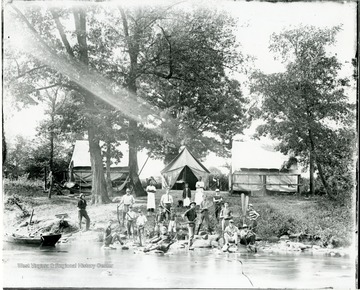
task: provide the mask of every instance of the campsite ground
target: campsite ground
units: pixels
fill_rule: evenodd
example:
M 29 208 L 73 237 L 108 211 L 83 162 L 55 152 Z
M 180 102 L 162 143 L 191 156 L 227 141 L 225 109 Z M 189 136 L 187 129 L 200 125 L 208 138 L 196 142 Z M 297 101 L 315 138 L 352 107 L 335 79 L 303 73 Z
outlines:
M 353 226 L 353 210 L 350 203 L 341 205 L 318 197 L 306 199 L 301 196 L 268 195 L 263 197 L 250 197 L 250 201 L 254 206 L 255 210 L 260 214 L 257 233 L 263 244 L 278 242 L 280 237 L 299 237 L 295 240 L 323 247 L 349 247 L 352 240 Z M 57 230 L 53 228 L 56 214 L 67 213 L 70 226 L 67 233 L 76 239 L 77 225 L 77 212 L 76 207 L 79 195 L 73 195 L 66 192 L 62 195 L 55 195 L 49 200 L 39 184 L 35 182 L 4 181 L 4 232 L 24 232 L 28 230 L 27 225 L 19 228 L 21 224 L 26 225 L 26 221 L 29 221 L 29 216 L 23 213 L 14 201 L 18 203 L 23 209 L 30 213 L 34 210 L 33 221 L 37 222 L 29 229 L 35 231 L 41 227 L 48 231 Z M 91 220 L 91 230 L 87 236 L 81 235 L 82 238 L 98 240 L 102 233 L 108 220 L 112 219 L 117 224 L 117 207 L 115 203 L 100 205 L 89 205 L 87 210 Z M 240 196 L 222 192 L 223 198 L 230 203 L 236 225 L 240 223 L 240 209 L 241 205 Z M 136 207 L 146 210 L 146 197 L 136 197 Z M 176 205 L 178 200 L 182 200 L 180 191 L 171 191 Z M 181 215 L 184 211 L 182 207 L 175 207 L 178 218 L 179 224 L 183 221 Z M 154 224 L 154 215 L 148 217 L 148 230 L 152 229 Z M 156 194 L 156 203 L 157 205 L 164 190 L 158 190 Z M 214 215 L 211 215 L 211 222 L 218 231 L 219 226 L 216 222 Z M 210 196 L 215 192 L 208 192 Z

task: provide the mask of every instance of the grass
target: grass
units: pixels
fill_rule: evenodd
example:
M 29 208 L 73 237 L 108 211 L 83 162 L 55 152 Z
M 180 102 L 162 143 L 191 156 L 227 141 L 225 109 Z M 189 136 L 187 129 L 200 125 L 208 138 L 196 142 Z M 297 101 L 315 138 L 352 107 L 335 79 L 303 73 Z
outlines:
M 352 239 L 352 230 L 354 226 L 351 206 L 338 204 L 322 198 L 305 199 L 297 196 L 269 195 L 262 197 L 250 197 L 250 201 L 259 214 L 257 235 L 265 240 L 274 240 L 285 234 L 292 235 L 296 234 L 308 238 L 311 242 L 324 246 L 331 245 L 335 247 L 351 245 Z M 77 221 L 77 195 L 71 195 L 67 194 L 63 196 L 55 195 L 49 200 L 43 191 L 41 185 L 34 182 L 13 182 L 5 181 L 4 186 L 4 195 L 3 199 L 5 204 L 4 224 L 5 230 L 16 227 L 25 220 L 21 213 L 20 209 L 9 202 L 16 195 L 22 202 L 22 206 L 29 212 L 34 209 L 34 219 L 45 221 L 54 218 L 56 214 L 67 213 L 75 228 Z M 115 203 L 101 205 L 89 205 L 87 210 L 91 220 L 91 229 L 101 232 L 110 218 L 116 223 L 117 219 L 117 211 Z M 241 207 L 241 197 L 237 195 L 230 196 L 227 192 L 222 192 L 223 199 L 228 201 L 233 212 L 235 224 L 240 225 Z M 184 221 L 181 216 L 186 210 L 177 206 L 178 200 L 182 200 L 182 191 L 172 191 L 175 211 L 178 218 L 179 229 L 185 229 Z M 146 211 L 146 197 L 136 197 L 135 207 Z M 218 232 L 221 227 L 216 221 L 212 207 L 210 217 L 211 226 Z M 147 229 L 150 233 L 153 228 L 155 215 L 149 215 Z M 158 190 L 155 196 L 158 205 L 164 190 Z M 205 192 L 212 197 L 215 192 Z

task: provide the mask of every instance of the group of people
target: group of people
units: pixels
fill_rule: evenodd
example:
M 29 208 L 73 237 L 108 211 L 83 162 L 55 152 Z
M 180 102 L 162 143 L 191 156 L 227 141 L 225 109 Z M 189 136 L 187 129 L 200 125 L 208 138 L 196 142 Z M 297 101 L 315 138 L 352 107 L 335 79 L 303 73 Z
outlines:
M 252 204 L 248 204 L 246 209 L 242 211 L 242 223 L 239 228 L 234 225 L 233 215 L 228 202 L 223 200 L 219 189 L 215 189 L 215 193 L 212 197 L 204 192 L 204 183 L 200 178 L 196 185 L 196 192 L 193 199 L 188 183 L 185 183 L 182 196 L 183 197 L 182 206 L 186 209 L 182 216 L 187 225 L 188 231 L 188 245 L 191 250 L 195 234 L 199 235 L 202 228 L 207 233 L 213 233 L 213 225 L 210 221 L 210 214 L 214 213 L 216 222 L 221 224 L 221 233 L 225 243 L 225 249 L 233 241 L 237 246 L 240 242 L 246 244 L 255 242 L 255 234 L 248 236 L 255 231 L 259 215 L 254 209 Z M 155 225 L 153 237 L 150 241 L 150 246 L 145 248 L 145 251 L 156 249 L 169 247 L 174 241 L 177 235 L 177 217 L 175 212 L 174 199 L 170 193 L 170 188 L 161 196 L 157 212 L 155 213 L 156 206 L 155 197 L 156 192 L 155 181 L 151 180 L 149 184 L 146 188 L 147 196 L 147 216 L 139 208 L 136 213 L 133 208 L 135 201 L 130 188 L 126 188 L 126 194 L 122 196 L 118 207 L 122 212 L 122 224 L 126 229 L 127 238 L 135 238 L 135 231 L 139 240 L 139 245 L 142 246 L 145 233 L 145 226 L 148 221 L 147 217 L 151 215 L 155 215 Z M 86 219 L 86 230 L 89 230 L 90 219 L 86 211 L 86 202 L 82 193 L 78 203 L 79 225 L 81 230 L 82 217 Z M 108 246 L 117 241 L 121 242 L 119 235 L 111 230 L 112 221 L 109 221 L 104 233 L 104 245 Z M 249 225 L 245 224 L 245 216 L 249 221 Z

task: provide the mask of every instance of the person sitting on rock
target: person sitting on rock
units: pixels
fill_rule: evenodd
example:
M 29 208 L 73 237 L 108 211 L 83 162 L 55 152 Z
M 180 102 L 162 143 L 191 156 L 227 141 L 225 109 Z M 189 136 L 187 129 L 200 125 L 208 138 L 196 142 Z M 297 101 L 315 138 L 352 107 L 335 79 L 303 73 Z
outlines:
M 256 253 L 256 247 L 254 248 L 256 237 L 255 233 L 249 229 L 249 227 L 245 224 L 243 224 L 243 225 L 240 229 L 239 233 L 240 243 L 244 245 L 246 245 L 248 250 L 253 251 L 253 249 Z
M 171 237 L 168 233 L 167 228 L 164 226 L 162 226 L 160 230 L 161 234 L 159 237 L 157 237 L 153 238 L 150 242 L 150 245 L 145 248 L 144 251 L 145 252 L 156 251 L 160 251 L 164 253 L 166 253 L 169 249 L 172 244 L 177 240 Z
M 112 222 L 111 219 L 108 223 L 106 230 L 105 228 L 104 237 L 104 246 L 107 247 L 108 247 L 113 244 L 117 241 L 119 241 L 122 246 L 123 244 L 123 243 L 120 239 L 119 235 L 116 233 L 112 233 L 111 224 L 112 226 Z
M 234 222 L 231 218 L 229 221 L 229 225 L 225 228 L 224 235 L 224 239 L 225 243 L 223 249 L 223 251 L 229 250 L 228 249 L 230 245 L 230 242 L 234 242 L 237 247 L 238 245 L 238 238 L 239 230 L 234 224 Z

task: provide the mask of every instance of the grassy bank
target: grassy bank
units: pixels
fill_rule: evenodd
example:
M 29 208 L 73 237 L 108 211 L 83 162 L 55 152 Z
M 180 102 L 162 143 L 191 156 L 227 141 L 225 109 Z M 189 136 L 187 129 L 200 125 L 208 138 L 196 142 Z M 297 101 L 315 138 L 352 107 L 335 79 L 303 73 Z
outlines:
M 299 240 L 306 241 L 323 246 L 345 247 L 350 245 L 352 240 L 353 219 L 351 206 L 341 205 L 321 198 L 307 199 L 294 196 L 266 196 L 264 197 L 250 197 L 250 201 L 254 206 L 255 210 L 259 212 L 257 235 L 265 240 L 276 241 L 281 235 L 298 236 Z M 14 203 L 14 196 L 20 202 L 20 206 L 28 213 L 34 210 L 34 219 L 43 223 L 50 219 L 55 219 L 55 214 L 66 213 L 70 215 L 68 219 L 75 230 L 77 226 L 77 195 L 70 195 L 67 191 L 62 195 L 54 195 L 50 201 L 39 183 L 26 181 L 16 182 L 4 181 L 4 226 L 5 232 L 13 230 L 25 221 L 29 220 L 29 216 Z M 117 221 L 116 203 L 102 205 L 88 205 L 88 213 L 91 219 L 91 227 L 93 231 L 101 232 L 109 219 Z M 224 199 L 229 202 L 233 212 L 235 223 L 240 225 L 241 204 L 240 195 L 231 196 L 226 192 L 221 192 Z M 171 191 L 175 201 L 175 208 L 178 218 L 179 228 L 185 228 L 181 215 L 185 210 L 180 207 L 176 207 L 177 201 L 181 199 L 181 191 Z M 136 208 L 146 209 L 146 197 L 136 197 Z M 149 222 L 147 228 L 150 233 L 154 223 L 154 215 L 148 217 Z M 212 227 L 216 230 L 220 230 L 213 213 L 211 217 Z M 163 190 L 158 190 L 156 194 L 156 203 L 159 203 Z M 207 194 L 214 195 L 213 191 Z

